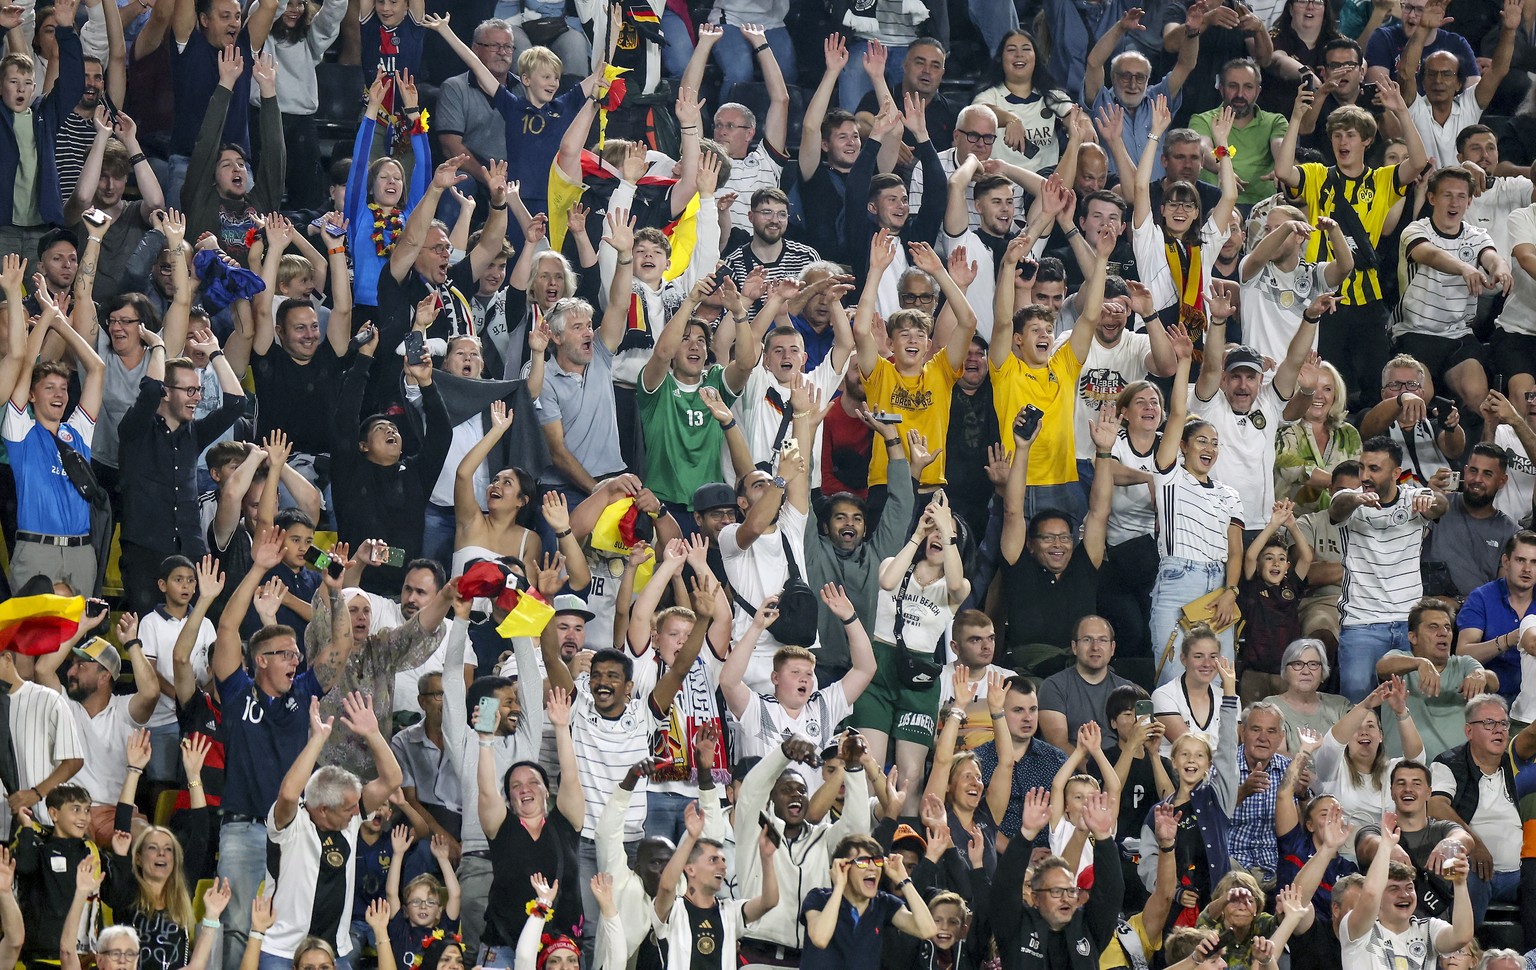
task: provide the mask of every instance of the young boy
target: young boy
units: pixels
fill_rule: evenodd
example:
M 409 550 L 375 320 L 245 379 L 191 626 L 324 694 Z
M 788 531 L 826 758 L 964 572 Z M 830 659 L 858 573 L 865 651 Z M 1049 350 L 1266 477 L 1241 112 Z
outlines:
M 161 693 L 154 713 L 148 723 L 153 751 L 146 773 L 145 782 L 175 783 L 180 758 L 179 745 L 180 735 L 176 713 L 174 647 L 184 628 L 191 621 L 195 632 L 190 663 L 197 683 L 208 683 L 208 651 L 215 639 L 214 626 L 204 617 L 190 621 L 191 605 L 198 591 L 196 566 L 189 558 L 178 555 L 165 558 L 160 567 L 156 583 L 163 596 L 162 604 L 140 619 L 138 631 L 145 657 L 154 665 L 160 680 Z
M 430 848 L 442 875 L 442 881 L 429 873 L 423 873 L 407 881 L 402 891 L 401 884 L 411 837 L 411 828 L 401 823 L 391 833 L 392 858 L 385 884 L 385 896 L 390 912 L 389 935 L 400 966 L 413 966 L 412 957 L 422 952 L 424 939 L 440 929 L 449 936 L 458 933 L 461 908 L 461 888 L 448 854 L 448 841 L 439 834 L 431 839 Z
M 1293 503 L 1287 499 L 1275 503 L 1269 520 L 1245 551 L 1243 575 L 1238 588 L 1238 604 L 1246 620 L 1242 654 L 1247 660 L 1241 683 L 1241 701 L 1246 705 L 1288 689 L 1281 677 L 1280 663 L 1286 647 L 1302 635 L 1300 606 L 1307 587 L 1305 581 L 1313 561 L 1313 550 L 1304 533 L 1296 523 Z M 1289 533 L 1293 544 L 1289 550 L 1277 534 L 1282 525 Z
M 893 358 L 882 357 L 872 326 L 879 299 L 878 283 L 893 260 L 899 237 L 881 230 L 871 244 L 869 282 L 862 293 L 853 325 L 858 365 L 863 376 L 869 409 L 902 415 L 903 428 L 925 434 L 932 453 L 938 456 L 922 473 L 922 486 L 944 485 L 944 459 L 940 449 L 947 435 L 952 390 L 964 364 L 978 320 L 962 289 L 950 275 L 932 247 L 922 243 L 910 244 L 912 263 L 935 278 L 956 317 L 956 326 L 947 337 L 942 354 L 933 353 L 934 320 L 926 311 L 903 309 L 891 314 L 885 323 Z M 871 487 L 888 483 L 886 450 L 877 447 L 872 452 L 868 483 Z
M 75 893 L 77 867 L 87 856 L 96 855 L 106 873 L 101 892 L 101 903 L 121 911 L 135 900 L 138 889 L 128 854 L 130 841 L 127 835 L 114 836 L 112 854 L 104 856 L 87 837 L 90 821 L 91 797 L 83 787 L 67 783 L 50 790 L 45 804 L 55 826 L 48 836 L 29 811 L 20 815 L 21 828 L 14 849 L 20 893 L 28 932 L 21 959 L 29 964 L 58 959 L 61 933 Z M 100 919 L 94 916 L 84 921 L 83 945 L 87 947 L 98 931 Z
M 1091 775 L 1078 773 L 1087 758 L 1092 757 L 1105 783 L 1103 787 L 1112 803 L 1119 804 L 1121 782 L 1118 775 L 1102 749 L 1102 730 L 1096 720 L 1088 720 L 1080 726 L 1075 747 L 1052 780 L 1050 815 L 1050 850 L 1065 859 L 1080 885 L 1091 885 L 1092 855 L 1081 852 L 1087 840 L 1074 838 L 1080 831 L 1086 833 L 1082 820 L 1082 808 L 1087 798 L 1100 790 L 1100 781 Z
M 314 522 L 302 511 L 294 509 L 279 512 L 273 522 L 282 532 L 281 544 L 282 560 L 263 576 L 263 584 L 274 578 L 280 579 L 287 590 L 276 613 L 276 623 L 293 628 L 301 642 L 308 623 L 312 617 L 311 600 L 321 584 L 321 572 L 307 567 L 305 557 L 313 543 Z M 253 604 L 242 626 L 242 635 L 248 637 L 265 625 Z
M 1319 216 L 1317 230 L 1327 235 L 1334 260 L 1313 262 L 1301 259 L 1313 229 L 1300 209 L 1289 205 L 1274 206 L 1267 217 L 1263 234 L 1241 263 L 1244 342 L 1276 361 L 1283 360 L 1304 313 L 1311 312 L 1314 316 L 1321 311 L 1313 308 L 1318 297 L 1336 290 L 1354 270 L 1354 257 L 1344 233 L 1335 221 Z

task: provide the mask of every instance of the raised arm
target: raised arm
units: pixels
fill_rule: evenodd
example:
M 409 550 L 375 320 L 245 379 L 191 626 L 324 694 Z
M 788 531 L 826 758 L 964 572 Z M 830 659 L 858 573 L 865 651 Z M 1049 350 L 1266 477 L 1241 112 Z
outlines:
M 798 149 L 798 167 L 802 181 L 809 181 L 817 171 L 822 159 L 821 127 L 837 86 L 837 81 L 848 62 L 849 55 L 843 35 L 839 33 L 832 33 L 824 41 L 825 70 L 818 85 L 806 106 L 802 119 L 802 131 L 812 133 L 801 137 Z
M 1153 101 L 1153 117 L 1150 133 L 1138 164 L 1133 204 L 1133 228 L 1144 224 L 1151 214 L 1150 185 L 1157 158 L 1161 138 L 1171 124 L 1171 116 L 1165 96 L 1159 95 Z
M 320 715 L 320 697 L 311 697 L 309 715 L 310 730 L 308 740 L 283 777 L 272 811 L 273 820 L 279 830 L 284 829 L 295 819 L 306 784 L 315 770 L 318 759 L 335 726 L 335 717 L 322 719 Z
M 459 58 L 469 70 L 483 93 L 489 98 L 495 98 L 502 85 L 480 59 L 453 31 L 450 26 L 450 14 L 439 16 L 428 14 L 420 20 L 426 29 L 436 32 L 439 37 Z

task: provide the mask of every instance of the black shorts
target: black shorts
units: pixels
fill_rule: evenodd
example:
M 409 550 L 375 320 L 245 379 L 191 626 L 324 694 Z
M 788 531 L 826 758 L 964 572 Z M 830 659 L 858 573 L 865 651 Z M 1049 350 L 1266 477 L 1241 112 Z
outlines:
M 1409 354 L 1422 363 L 1428 371 L 1437 389 L 1446 386 L 1445 373 L 1466 361 L 1475 360 L 1487 371 L 1489 358 L 1487 347 L 1472 334 L 1456 338 L 1451 338 L 1407 332 L 1394 340 L 1394 352 Z
M 1527 334 L 1510 332 L 1496 326 L 1491 341 L 1491 352 L 1499 373 L 1507 379 L 1521 373 L 1536 378 L 1536 336 Z

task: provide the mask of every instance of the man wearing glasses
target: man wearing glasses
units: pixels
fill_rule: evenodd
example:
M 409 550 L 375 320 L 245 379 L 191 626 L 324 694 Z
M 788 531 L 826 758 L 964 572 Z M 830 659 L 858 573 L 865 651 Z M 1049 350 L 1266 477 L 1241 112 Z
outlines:
M 1426 18 L 1426 12 L 1431 6 L 1436 9 L 1432 27 L 1426 33 L 1423 48 L 1423 57 L 1438 51 L 1446 51 L 1456 56 L 1458 63 L 1465 66 L 1462 84 L 1469 87 L 1478 83 L 1481 73 L 1474 50 L 1464 35 L 1440 27 L 1443 20 L 1448 0 L 1404 0 L 1400 7 L 1401 19 L 1399 23 L 1378 27 L 1367 40 L 1365 50 L 1366 80 L 1370 82 L 1396 81 L 1402 83 L 1401 60 L 1412 35 Z
M 202 388 L 197 368 L 189 358 L 180 357 L 167 361 L 164 343 L 156 339 L 147 350 L 149 361 L 137 398 L 119 425 L 123 519 L 121 533 L 121 569 L 129 608 L 142 616 L 154 608 L 160 594 L 155 582 L 162 559 L 179 554 L 196 562 L 207 550 L 200 518 L 196 469 L 198 456 L 242 416 L 246 401 L 241 384 L 211 332 L 204 330 L 189 336 L 187 346 L 209 354 L 224 399 L 220 409 L 203 418 L 194 417 Z
M 1445 5 L 1431 6 L 1424 11 L 1420 24 L 1410 34 L 1398 65 L 1404 102 L 1430 156 L 1442 166 L 1449 166 L 1458 154 L 1457 136 L 1467 126 L 1478 122 L 1510 68 L 1516 36 L 1521 24 L 1522 6 L 1518 0 L 1505 0 L 1500 17 L 1501 31 L 1489 70 L 1472 84 L 1463 82 L 1464 72 L 1471 70 L 1466 61 L 1453 51 L 1430 49 L 1428 38 L 1438 32 L 1438 26 L 1444 19 Z M 1421 79 L 1423 98 L 1419 97 Z
M 1491 901 L 1516 903 L 1519 893 L 1522 848 L 1521 821 L 1515 789 L 1516 759 L 1524 761 L 1536 754 L 1536 732 L 1524 731 L 1511 744 L 1511 723 L 1508 703 L 1501 695 L 1485 693 L 1471 698 L 1466 705 L 1465 743 L 1439 754 L 1431 765 L 1433 793 L 1430 800 L 1431 815 L 1463 825 L 1474 836 L 1467 860 L 1471 866 L 1467 881 L 1475 922 L 1481 923 Z
M 472 72 L 466 71 L 443 82 L 432 120 L 432 127 L 443 158 L 469 155 L 462 167 L 479 183 L 476 196 L 483 196 L 489 181 L 489 173 L 483 162 L 506 155 L 505 124 L 503 116 L 480 91 Z M 520 93 L 521 82 L 512 72 L 517 52 L 512 28 L 506 21 L 494 18 L 483 21 L 475 28 L 472 39 L 472 49 L 477 58 L 496 79 L 515 93 Z
M 1317 88 L 1306 112 L 1292 119 L 1292 127 L 1298 130 L 1298 143 L 1305 148 L 1318 151 L 1328 166 L 1337 164 L 1326 125 L 1327 118 L 1340 106 L 1357 106 L 1370 113 L 1380 130 L 1385 114 L 1384 108 L 1364 98 L 1365 67 L 1363 50 L 1357 42 L 1345 36 L 1326 42 L 1323 53 L 1322 82 Z M 1379 165 L 1384 151 L 1383 139 L 1378 139 L 1366 154 L 1367 164 Z
M 1179 113 L 1182 103 L 1184 85 L 1197 62 L 1205 19 L 1204 5 L 1193 5 L 1188 8 L 1177 60 L 1166 76 L 1148 85 L 1156 73 L 1147 55 L 1133 49 L 1115 55 L 1127 33 L 1133 37 L 1145 28 L 1140 22 L 1143 12 L 1139 9 L 1129 10 L 1105 32 L 1089 53 L 1083 84 L 1083 98 L 1096 117 L 1112 118 L 1111 110 L 1118 106 L 1123 116 L 1123 142 L 1132 160 L 1140 158 L 1151 130 L 1153 104 L 1159 94 L 1166 97 L 1170 112 Z M 1164 158 L 1154 164 L 1152 179 L 1161 179 L 1164 173 Z M 1105 87 L 1103 66 L 1107 60 L 1110 67 L 1111 85 Z M 1118 168 L 1111 156 L 1111 170 Z M 1158 211 L 1158 200 L 1154 200 L 1154 211 Z

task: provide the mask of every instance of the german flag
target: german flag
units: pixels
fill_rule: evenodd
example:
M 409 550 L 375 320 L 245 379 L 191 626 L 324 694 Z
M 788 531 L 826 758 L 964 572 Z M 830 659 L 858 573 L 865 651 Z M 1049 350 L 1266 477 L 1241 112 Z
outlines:
M 625 18 L 631 21 L 639 32 L 652 42 L 660 45 L 666 43 L 661 27 L 660 16 L 647 0 L 624 0 L 622 5 Z
M 62 644 L 76 633 L 85 611 L 85 599 L 79 596 L 66 597 L 50 594 L 14 597 L 0 604 L 0 650 L 12 650 L 30 656 L 38 656 L 56 652 Z

